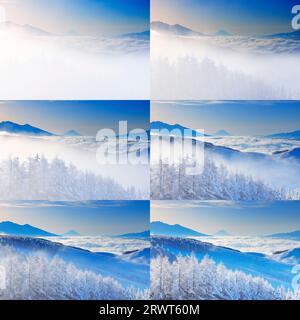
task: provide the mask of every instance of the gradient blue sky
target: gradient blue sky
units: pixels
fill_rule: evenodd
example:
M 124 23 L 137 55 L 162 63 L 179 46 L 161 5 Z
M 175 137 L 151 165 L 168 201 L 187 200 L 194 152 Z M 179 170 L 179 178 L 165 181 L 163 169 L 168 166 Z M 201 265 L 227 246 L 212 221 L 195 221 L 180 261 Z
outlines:
M 160 221 L 171 224 L 179 224 L 207 234 L 212 234 L 220 230 L 225 230 L 233 235 L 253 236 L 258 235 L 266 235 L 274 233 L 288 232 L 300 229 L 300 201 L 255 202 L 242 202 L 218 201 L 152 201 L 151 206 L 151 221 Z
M 0 0 L 0 5 L 6 10 L 6 20 L 21 24 L 29 24 L 53 33 L 65 33 L 71 31 L 75 31 L 80 34 L 97 35 L 116 35 L 131 32 L 137 32 L 149 29 L 149 23 L 150 9 L 149 0 L 54 0 Z
M 291 10 L 293 6 L 299 4 L 299 0 L 200 0 L 152 0 L 151 5 L 151 21 L 163 21 L 172 24 L 179 23 L 198 31 L 206 33 L 213 33 L 220 29 L 224 29 L 235 34 L 246 35 L 258 35 L 292 31 L 291 24 L 292 17 Z
M 183 102 L 153 102 L 151 106 L 151 121 L 156 121 L 158 120 L 172 124 L 177 123 L 193 129 L 204 129 L 206 133 L 210 134 L 222 129 L 227 131 L 234 135 L 261 135 L 300 130 L 300 101 L 206 101 L 193 101 Z
M 7 204 L 0 203 L 0 221 L 9 221 L 20 224 L 29 224 L 56 234 L 62 234 L 70 230 L 76 230 L 82 235 L 115 235 L 134 232 L 140 232 L 149 229 L 149 201 L 97 201 L 80 203 L 54 202 L 56 203 L 35 201 L 24 203 L 19 202 Z
M 29 124 L 51 132 L 57 134 L 61 134 L 71 129 L 76 130 L 84 135 L 95 135 L 102 128 L 110 128 L 116 130 L 118 129 L 119 121 L 127 120 L 129 130 L 137 128 L 148 129 L 149 125 L 150 109 L 148 101 L 131 101 L 126 101 L 7 101 L 0 102 L 0 121 L 12 121 L 21 124 L 29 123 Z

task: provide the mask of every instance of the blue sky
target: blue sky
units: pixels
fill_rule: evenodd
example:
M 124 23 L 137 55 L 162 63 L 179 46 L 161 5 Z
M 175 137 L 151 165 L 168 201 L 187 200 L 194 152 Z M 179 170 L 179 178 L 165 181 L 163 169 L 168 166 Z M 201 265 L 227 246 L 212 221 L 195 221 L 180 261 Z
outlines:
M 225 230 L 233 235 L 253 236 L 258 235 L 266 235 L 275 233 L 295 231 L 300 229 L 300 201 L 254 202 L 208 201 L 153 201 L 151 204 L 151 221 L 160 221 L 171 224 L 179 224 L 207 234 L 212 234 L 220 230 Z
M 0 0 L 0 5 L 4 7 L 6 12 L 6 19 L 19 24 L 30 24 L 53 33 L 65 33 L 71 31 L 75 31 L 80 34 L 103 35 L 116 35 L 129 32 L 137 32 L 149 29 L 149 21 L 150 9 L 149 0 L 55 0 Z
M 292 31 L 291 24 L 292 19 L 291 10 L 294 5 L 299 4 L 299 0 L 209 0 L 152 0 L 151 7 L 151 20 L 154 21 L 158 20 L 173 24 L 179 23 L 198 31 L 208 33 L 213 33 L 220 29 L 224 29 L 235 34 L 248 35 L 252 35 L 271 34 L 281 32 Z
M 156 121 L 158 120 L 172 124 L 177 123 L 190 128 L 197 129 L 204 129 L 206 133 L 210 134 L 222 129 L 227 131 L 234 135 L 261 135 L 300 130 L 300 101 L 232 101 L 193 101 L 185 102 L 181 102 L 168 102 L 158 103 L 153 102 L 151 108 L 151 121 Z
M 150 114 L 148 101 L 127 101 L 14 101 L 8 102 L 4 101 L 0 102 L 0 121 L 12 121 L 21 124 L 29 123 L 29 124 L 51 132 L 57 134 L 61 134 L 71 129 L 76 130 L 84 135 L 95 135 L 102 128 L 110 128 L 116 130 L 118 129 L 119 121 L 127 120 L 129 130 L 137 128 L 148 129 L 149 125 L 149 118 Z
M 71 203 L 57 202 L 55 203 L 34 201 L 36 202 L 0 204 L 0 221 L 9 221 L 20 224 L 29 224 L 56 234 L 62 234 L 70 230 L 76 230 L 82 235 L 115 235 L 134 232 L 140 232 L 149 229 L 149 201 L 97 201 L 81 203 Z

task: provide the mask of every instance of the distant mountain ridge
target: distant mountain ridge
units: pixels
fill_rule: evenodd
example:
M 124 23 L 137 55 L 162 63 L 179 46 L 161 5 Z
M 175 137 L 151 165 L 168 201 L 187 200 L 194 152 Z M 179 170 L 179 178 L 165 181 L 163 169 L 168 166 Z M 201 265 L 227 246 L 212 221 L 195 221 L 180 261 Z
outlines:
M 15 134 L 31 135 L 46 136 L 54 136 L 54 134 L 36 127 L 32 126 L 28 124 L 22 125 L 9 121 L 2 121 L 4 122 L 0 122 L 0 132 L 5 132 Z
M 222 129 L 218 131 L 213 134 L 215 136 L 231 136 L 231 134 L 225 130 Z
M 168 236 L 185 237 L 189 237 L 196 236 L 194 237 L 201 236 L 207 236 L 209 235 L 190 229 L 178 224 L 172 225 L 164 223 L 160 221 L 153 221 L 150 226 L 151 234 L 155 235 Z
M 141 32 L 129 33 L 121 35 L 121 38 L 126 38 L 137 39 L 150 40 L 150 30 L 148 30 Z
M 278 156 L 282 159 L 294 159 L 298 161 L 300 161 L 300 147 L 289 150 L 285 150 L 273 153 L 273 155 Z
M 158 121 L 152 121 L 150 125 L 151 130 L 159 130 L 166 129 L 170 131 L 174 130 L 178 130 L 182 136 L 186 133 L 184 132 L 188 130 L 191 132 L 192 136 L 203 136 L 203 133 L 189 128 L 183 126 L 179 124 L 169 124 L 164 122 Z M 204 134 L 204 136 L 209 136 L 205 134 Z
M 69 230 L 69 231 L 63 234 L 62 236 L 71 236 L 73 237 L 76 236 L 74 237 L 81 236 L 80 233 L 79 233 L 75 230 Z
M 64 136 L 81 136 L 81 134 L 75 130 L 70 130 L 66 132 L 65 131 Z
M 268 235 L 267 237 L 275 238 L 286 239 L 295 240 L 299 240 L 300 242 L 300 230 L 296 230 L 296 231 L 284 233 L 279 233 Z
M 140 239 L 150 239 L 150 230 L 145 230 L 145 231 L 137 233 L 131 233 L 123 234 L 116 236 L 119 238 L 123 238 Z
M 215 233 L 214 232 L 214 236 L 230 236 L 230 234 L 225 230 L 220 230 Z
M 151 23 L 151 30 L 160 32 L 161 33 L 178 35 L 183 36 L 201 36 L 205 34 L 193 30 L 186 27 L 182 25 L 178 24 L 171 25 L 160 21 L 155 21 Z
M 217 36 L 232 36 L 233 34 L 223 29 L 218 30 L 217 33 L 216 31 L 214 35 Z
M 5 221 L 0 223 L 0 234 L 10 235 L 14 236 L 43 237 L 49 237 L 56 236 L 58 235 L 43 230 L 32 226 L 28 224 L 22 225 L 8 221 Z
M 11 21 L 7 21 L 0 23 L 0 30 L 7 30 L 11 31 L 22 32 L 30 35 L 37 36 L 48 36 L 52 35 L 51 33 L 34 26 L 27 24 L 22 25 L 15 23 Z
M 284 139 L 293 139 L 297 140 L 300 139 L 300 130 L 295 130 L 297 131 L 287 132 L 279 133 L 268 135 L 267 137 L 273 138 Z
M 281 33 L 269 35 L 263 36 L 263 38 L 282 38 L 296 40 L 300 40 L 300 30 L 296 30 L 298 31 L 294 31 L 283 33 Z
M 235 35 L 223 29 L 218 30 L 213 34 L 205 34 L 201 32 L 193 30 L 180 24 L 173 24 L 173 25 L 160 21 L 152 21 L 151 24 L 151 30 L 164 34 L 176 35 L 181 36 L 208 36 L 210 35 L 214 36 L 225 37 L 233 36 Z M 273 34 L 258 36 L 253 35 L 253 37 L 263 38 L 267 39 L 280 38 L 295 40 L 300 40 L 300 30 L 295 31 L 290 32 Z

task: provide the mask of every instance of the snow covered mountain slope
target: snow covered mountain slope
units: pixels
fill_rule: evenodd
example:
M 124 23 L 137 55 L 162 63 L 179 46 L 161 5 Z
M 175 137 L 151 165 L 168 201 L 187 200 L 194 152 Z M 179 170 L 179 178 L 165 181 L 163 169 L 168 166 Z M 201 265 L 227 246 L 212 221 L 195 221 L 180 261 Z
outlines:
M 283 286 L 287 288 L 291 286 L 291 282 L 294 275 L 291 272 L 292 268 L 292 264 L 275 261 L 262 254 L 256 253 L 244 253 L 239 251 L 224 247 L 212 245 L 213 244 L 191 239 L 185 239 L 166 237 L 158 237 L 154 236 L 151 240 L 152 248 L 151 254 L 153 258 L 159 255 L 166 255 L 172 262 L 178 255 L 187 256 L 194 254 L 201 261 L 206 255 L 217 263 L 223 263 L 228 268 L 232 270 L 240 270 L 247 274 L 254 276 L 258 276 L 263 278 L 270 282 L 275 287 Z
M 13 134 L 33 135 L 44 136 L 52 136 L 55 135 L 51 133 L 46 131 L 32 126 L 28 124 L 22 125 L 9 121 L 4 121 L 0 123 L 0 132 L 5 132 Z
M 150 248 L 146 248 L 139 250 L 135 250 L 127 252 L 125 252 L 122 256 L 121 254 L 121 258 L 134 263 L 143 264 L 149 266 L 150 264 Z
M 283 159 L 293 159 L 299 161 L 300 161 L 300 148 L 295 148 L 291 150 L 288 150 L 276 153 L 277 156 Z
M 92 271 L 103 276 L 111 277 L 117 280 L 125 287 L 133 287 L 143 289 L 149 287 L 149 266 L 143 262 L 144 263 L 137 263 L 136 255 L 147 256 L 147 250 L 136 253 L 134 257 L 129 257 L 129 259 L 123 259 L 122 256 L 118 256 L 110 253 L 95 253 L 75 247 L 67 246 L 47 240 L 34 238 L 24 237 L 0 236 L 0 246 L 7 246 L 26 254 L 34 254 L 38 252 L 42 252 L 50 258 L 57 257 L 68 263 L 71 263 L 79 269 Z
M 292 249 L 280 252 L 274 253 L 274 256 L 281 261 L 293 264 L 297 266 L 300 262 L 300 248 L 296 248 Z

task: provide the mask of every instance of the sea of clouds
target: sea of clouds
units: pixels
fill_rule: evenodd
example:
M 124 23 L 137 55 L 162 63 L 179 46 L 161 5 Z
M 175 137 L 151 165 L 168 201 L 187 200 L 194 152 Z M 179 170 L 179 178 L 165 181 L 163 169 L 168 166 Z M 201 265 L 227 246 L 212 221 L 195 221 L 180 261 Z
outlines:
M 48 240 L 60 243 L 67 246 L 71 246 L 80 248 L 94 252 L 105 252 L 120 255 L 125 252 L 139 250 L 150 247 L 149 241 L 142 240 L 138 239 L 129 239 L 113 237 L 103 236 L 76 236 L 72 237 L 55 237 L 47 238 Z
M 300 241 L 291 240 L 285 239 L 280 239 L 267 237 L 249 236 L 226 236 L 222 237 L 196 237 L 195 239 L 214 244 L 214 245 L 226 247 L 238 250 L 244 252 L 249 252 L 260 253 L 265 254 L 275 259 L 277 255 L 272 255 L 276 252 L 281 251 L 288 250 L 300 247 Z
M 225 37 L 206 36 L 188 37 L 183 37 L 160 34 L 156 32 L 151 34 L 152 99 L 161 100 L 165 99 L 182 100 L 192 99 L 215 100 L 277 100 L 300 99 L 300 90 L 298 84 L 298 75 L 300 71 L 300 58 L 299 54 L 300 44 L 299 40 L 279 38 L 260 38 L 231 36 Z
M 141 39 L 135 39 L 120 37 L 107 38 L 103 37 L 77 36 L 37 36 L 26 33 L 0 29 L 0 91 L 2 99 L 9 100 L 23 100 L 38 99 L 42 100 L 57 99 L 69 100 L 80 99 L 104 99 L 109 100 L 134 99 L 149 99 L 150 89 L 149 41 Z
M 233 136 L 215 137 L 211 137 L 205 137 L 205 141 L 210 142 L 216 145 L 229 147 L 243 152 L 255 152 L 267 154 L 271 154 L 274 152 L 286 150 L 291 150 L 297 147 L 300 147 L 300 140 L 284 139 L 277 139 L 265 137 L 255 136 Z

